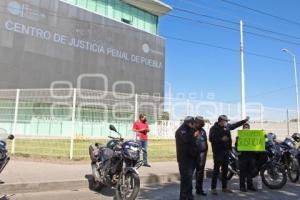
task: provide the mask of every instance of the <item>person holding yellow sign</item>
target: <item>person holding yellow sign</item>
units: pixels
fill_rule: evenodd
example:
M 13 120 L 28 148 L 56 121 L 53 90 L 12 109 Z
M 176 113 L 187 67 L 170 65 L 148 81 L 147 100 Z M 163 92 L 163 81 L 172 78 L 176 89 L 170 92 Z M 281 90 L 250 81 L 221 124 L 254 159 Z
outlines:
M 252 175 L 252 171 L 255 167 L 255 156 L 256 156 L 255 152 L 249 151 L 244 151 L 240 153 L 239 157 L 240 175 L 240 191 L 243 192 L 247 192 L 247 190 L 256 191 L 256 190 L 253 185 Z M 247 123 L 243 125 L 243 130 L 250 130 L 250 125 Z M 246 188 L 246 183 L 244 182 L 247 182 L 247 189 Z M 238 139 L 237 142 L 238 144 Z
M 252 179 L 256 174 L 257 169 L 258 171 L 256 164 L 256 160 L 257 152 L 264 152 L 265 150 L 265 131 L 263 130 L 250 130 L 250 125 L 248 124 L 244 124 L 243 129 L 238 131 L 238 136 L 236 142 L 237 151 L 240 152 L 239 158 L 240 176 L 240 188 L 241 192 L 247 192 L 247 189 L 253 191 L 257 191 L 256 190 L 253 185 L 253 181 Z M 246 183 L 244 182 L 247 182 L 247 188 L 246 187 Z

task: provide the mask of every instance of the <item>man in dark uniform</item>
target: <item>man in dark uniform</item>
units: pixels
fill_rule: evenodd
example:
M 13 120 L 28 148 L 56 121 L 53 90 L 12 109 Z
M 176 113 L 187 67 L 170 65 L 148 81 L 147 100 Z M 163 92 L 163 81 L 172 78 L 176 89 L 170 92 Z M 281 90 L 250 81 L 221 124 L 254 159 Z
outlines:
M 214 165 L 212 181 L 211 186 L 211 192 L 213 195 L 217 195 L 216 187 L 217 185 L 217 180 L 219 175 L 220 167 L 222 167 L 222 192 L 228 193 L 232 193 L 232 190 L 228 189 L 227 186 L 227 181 L 226 177 L 228 172 L 229 156 L 229 151 L 232 147 L 232 142 L 231 133 L 230 131 L 235 129 L 241 126 L 246 123 L 249 119 L 249 117 L 246 118 L 246 119 L 233 124 L 228 123 L 229 119 L 226 115 L 222 115 L 220 116 L 219 116 L 218 120 L 210 130 L 209 137 L 209 139 L 212 145 Z
M 196 131 L 194 125 L 195 121 L 193 117 L 189 116 L 185 118 L 184 123 L 180 126 L 176 132 L 176 143 L 177 159 L 181 178 L 180 189 L 180 200 L 193 200 L 194 198 L 192 192 L 193 187 L 192 186 L 193 173 L 196 165 L 197 152 L 196 139 L 200 131 Z
M 205 126 L 205 121 L 203 117 L 201 116 L 197 116 L 195 119 L 195 129 L 199 131 L 199 135 L 197 138 L 196 142 L 198 149 L 198 155 L 196 163 L 196 194 L 205 196 L 207 195 L 206 192 L 205 193 L 203 189 L 204 173 L 207 156 L 208 147 L 207 138 L 206 132 L 203 127 Z
M 241 152 L 239 156 L 240 177 L 240 188 L 241 192 L 247 192 L 247 189 L 252 191 L 256 191 L 256 190 L 253 185 L 253 181 L 252 177 L 253 173 L 252 172 L 255 167 L 255 156 L 256 156 L 255 152 Z M 246 130 L 250 129 L 250 125 L 247 123 L 246 123 L 243 125 L 243 129 Z M 245 182 L 247 182 L 247 188 L 246 190 L 246 186 Z M 238 146 L 238 141 L 237 144 Z

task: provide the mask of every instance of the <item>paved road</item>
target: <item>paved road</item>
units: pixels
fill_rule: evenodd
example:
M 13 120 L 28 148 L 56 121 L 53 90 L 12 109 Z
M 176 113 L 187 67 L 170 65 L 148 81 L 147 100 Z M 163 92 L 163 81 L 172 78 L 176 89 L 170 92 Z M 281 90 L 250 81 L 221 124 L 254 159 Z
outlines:
M 278 200 L 299 200 L 300 192 L 300 184 L 295 184 L 289 183 L 281 190 L 269 190 L 265 188 L 261 191 L 253 193 L 241 193 L 237 190 L 238 186 L 237 181 L 233 181 L 231 184 L 231 188 L 235 189 L 235 194 L 223 194 L 221 193 L 217 196 L 207 195 L 209 196 L 205 198 L 196 196 L 196 200 L 200 199 L 213 200 L 233 200 L 231 199 L 240 200 L 244 199 L 253 200 L 271 200 L 269 199 Z M 60 191 L 37 193 L 20 194 L 12 195 L 14 194 L 9 194 L 5 197 L 0 198 L 0 200 L 62 200 L 113 200 L 114 190 L 106 188 L 100 194 L 87 189 L 71 191 Z M 138 199 L 165 200 L 174 200 L 178 199 L 179 193 L 179 183 L 173 183 L 171 184 L 158 185 L 148 186 L 142 186 L 142 188 Z M 206 182 L 206 189 L 209 183 L 210 182 Z
M 89 160 L 83 163 L 72 162 L 66 163 L 46 162 L 41 162 L 22 160 L 12 160 L 7 166 L 0 176 L 1 181 L 7 184 L 41 182 L 50 182 L 74 180 L 86 180 L 85 176 L 91 174 L 91 169 Z M 139 169 L 141 176 L 148 176 L 153 175 L 157 176 L 175 173 L 178 173 L 178 164 L 174 160 L 169 162 L 153 162 L 151 168 L 143 167 Z M 209 160 L 206 166 L 207 168 L 211 168 L 212 164 L 212 160 Z

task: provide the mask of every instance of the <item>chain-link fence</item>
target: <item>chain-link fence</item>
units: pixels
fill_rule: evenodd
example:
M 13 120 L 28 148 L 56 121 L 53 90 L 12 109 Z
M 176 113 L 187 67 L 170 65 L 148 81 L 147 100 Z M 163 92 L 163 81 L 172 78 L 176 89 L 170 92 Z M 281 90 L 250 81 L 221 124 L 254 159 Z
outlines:
M 87 158 L 88 154 L 87 150 L 89 145 L 97 140 L 101 141 L 113 133 L 108 130 L 109 124 L 114 124 L 123 137 L 130 138 L 135 138 L 135 134 L 132 130 L 132 124 L 138 117 L 139 113 L 146 113 L 151 130 L 150 135 L 151 140 L 150 144 L 150 155 L 160 158 L 165 157 L 175 157 L 174 133 L 179 126 L 186 115 L 201 115 L 211 122 L 206 124 L 207 132 L 219 114 L 226 114 L 234 121 L 240 120 L 240 104 L 232 104 L 217 102 L 142 95 L 120 93 L 99 91 L 83 89 L 23 89 L 21 90 L 0 90 L 0 128 L 5 130 L 9 133 L 16 135 L 16 138 L 9 147 L 14 154 L 25 156 L 57 157 L 76 159 Z M 297 116 L 295 111 L 266 107 L 259 103 L 247 103 L 246 108 L 247 113 L 251 118 L 252 129 L 264 129 L 268 132 L 273 132 L 277 134 L 279 138 L 283 138 L 290 133 L 297 132 Z M 233 136 L 237 133 L 233 131 Z

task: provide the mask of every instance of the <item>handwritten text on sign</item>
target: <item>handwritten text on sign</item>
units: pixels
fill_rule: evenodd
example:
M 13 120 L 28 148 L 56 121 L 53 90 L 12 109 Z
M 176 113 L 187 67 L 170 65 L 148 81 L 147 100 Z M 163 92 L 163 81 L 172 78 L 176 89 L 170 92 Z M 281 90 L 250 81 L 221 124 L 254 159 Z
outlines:
M 258 152 L 261 151 L 265 151 L 265 131 L 263 130 L 239 130 L 238 133 L 238 151 L 254 151 Z

